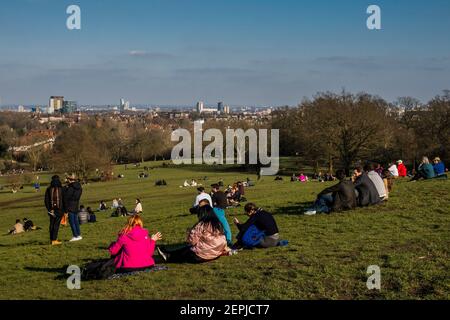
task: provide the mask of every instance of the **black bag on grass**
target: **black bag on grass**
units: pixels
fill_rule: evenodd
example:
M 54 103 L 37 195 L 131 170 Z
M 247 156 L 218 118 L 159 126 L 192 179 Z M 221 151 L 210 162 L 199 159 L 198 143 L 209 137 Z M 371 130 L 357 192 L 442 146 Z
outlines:
M 114 259 L 112 258 L 110 259 L 105 259 L 94 261 L 88 264 L 83 268 L 81 276 L 81 280 L 102 280 L 107 279 L 114 274 L 116 270 L 115 265 Z

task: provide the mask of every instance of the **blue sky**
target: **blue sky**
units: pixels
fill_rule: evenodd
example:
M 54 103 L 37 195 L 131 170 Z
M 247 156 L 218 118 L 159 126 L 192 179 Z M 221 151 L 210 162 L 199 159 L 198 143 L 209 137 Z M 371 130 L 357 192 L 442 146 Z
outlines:
M 411 95 L 425 101 L 438 94 L 444 89 L 450 89 L 450 0 L 340 0 L 141 0 L 0 0 L 0 90 L 1 104 L 45 104 L 50 95 L 63 95 L 82 104 L 116 104 L 122 96 L 133 104 L 194 105 L 199 99 L 214 105 L 218 100 L 233 105 L 295 105 L 305 96 L 311 97 L 317 91 L 339 91 L 343 88 L 353 92 L 365 91 L 379 95 L 391 101 L 400 96 Z M 382 31 L 369 31 L 366 26 L 366 8 L 372 4 L 380 5 L 382 12 Z M 70 32 L 66 27 L 66 7 L 74 3 L 81 7 L 82 30 Z

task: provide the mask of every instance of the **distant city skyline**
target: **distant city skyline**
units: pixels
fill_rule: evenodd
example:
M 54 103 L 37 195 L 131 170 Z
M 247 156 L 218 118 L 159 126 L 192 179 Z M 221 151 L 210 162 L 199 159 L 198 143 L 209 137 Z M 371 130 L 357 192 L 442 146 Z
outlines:
M 424 102 L 450 88 L 450 41 L 446 40 L 450 30 L 450 1 L 446 0 L 372 0 L 337 1 L 333 0 L 306 1 L 294 0 L 195 0 L 191 1 L 173 0 L 88 1 L 84 0 L 18 0 L 3 2 L 0 12 L 0 96 L 0 106 L 17 105 L 47 105 L 49 96 L 60 95 L 81 105 L 119 105 L 119 99 L 125 96 L 130 105 L 195 106 L 198 101 L 204 101 L 207 106 L 217 107 L 218 102 L 233 106 L 269 106 L 296 105 L 305 97 L 311 97 L 319 91 L 339 92 L 343 89 L 354 93 L 365 91 L 391 101 L 401 96 L 412 96 Z M 367 7 L 372 4 L 380 5 L 382 14 L 382 30 L 371 31 L 366 28 Z M 81 7 L 82 29 L 70 31 L 66 27 L 66 8 L 73 3 Z

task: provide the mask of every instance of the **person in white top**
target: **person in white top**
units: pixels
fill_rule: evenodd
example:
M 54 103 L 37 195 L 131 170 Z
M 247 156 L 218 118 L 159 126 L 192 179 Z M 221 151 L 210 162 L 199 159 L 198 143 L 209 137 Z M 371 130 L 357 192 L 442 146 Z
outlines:
M 119 206 L 118 200 L 115 198 L 114 200 L 113 198 L 112 205 L 112 209 L 117 209 Z
M 211 196 L 207 193 L 205 191 L 204 187 L 199 187 L 197 189 L 199 193 L 196 197 L 194 204 L 194 207 L 198 207 L 200 202 L 205 199 L 209 201 L 211 207 L 213 207 L 213 202 Z
M 392 176 L 397 177 L 399 177 L 398 169 L 396 164 L 395 163 L 391 165 L 388 169 L 389 171 L 392 175 Z
M 136 199 L 136 205 L 134 210 L 129 213 L 131 215 L 141 214 L 143 212 L 142 205 L 140 199 Z

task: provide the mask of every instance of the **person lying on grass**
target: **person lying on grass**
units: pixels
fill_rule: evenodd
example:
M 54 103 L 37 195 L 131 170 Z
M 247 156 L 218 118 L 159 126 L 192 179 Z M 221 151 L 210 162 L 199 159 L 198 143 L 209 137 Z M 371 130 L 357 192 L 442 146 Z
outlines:
M 227 241 L 224 232 L 223 226 L 211 207 L 207 205 L 199 208 L 198 213 L 200 220 L 192 229 L 188 230 L 187 241 L 186 239 L 187 245 L 179 249 L 170 251 L 159 246 L 157 249 L 160 255 L 166 262 L 185 263 L 201 263 L 215 260 L 224 255 L 230 255 L 231 251 L 227 245 Z
M 253 203 L 247 203 L 244 208 L 245 211 L 249 218 L 245 223 L 241 224 L 237 218 L 233 220 L 239 230 L 239 234 L 237 236 L 238 241 L 234 246 L 235 249 L 256 247 L 265 248 L 288 245 L 286 240 L 280 241 L 278 226 L 273 216 L 269 213 L 258 207 Z
M 31 220 L 27 218 L 23 218 L 23 225 L 25 232 L 40 230 L 42 229 L 42 228 L 35 225 L 32 220 Z
M 17 219 L 15 225 L 9 230 L 9 234 L 15 235 L 16 234 L 24 233 L 25 232 L 23 224 L 22 224 L 20 219 Z
M 149 268 L 155 265 L 153 257 L 156 242 L 162 239 L 162 234 L 158 232 L 150 237 L 149 236 L 148 230 L 143 228 L 143 219 L 138 215 L 134 215 L 128 219 L 127 223 L 118 235 L 118 239 L 109 246 L 109 252 L 115 261 L 116 272 L 128 272 L 142 270 Z

